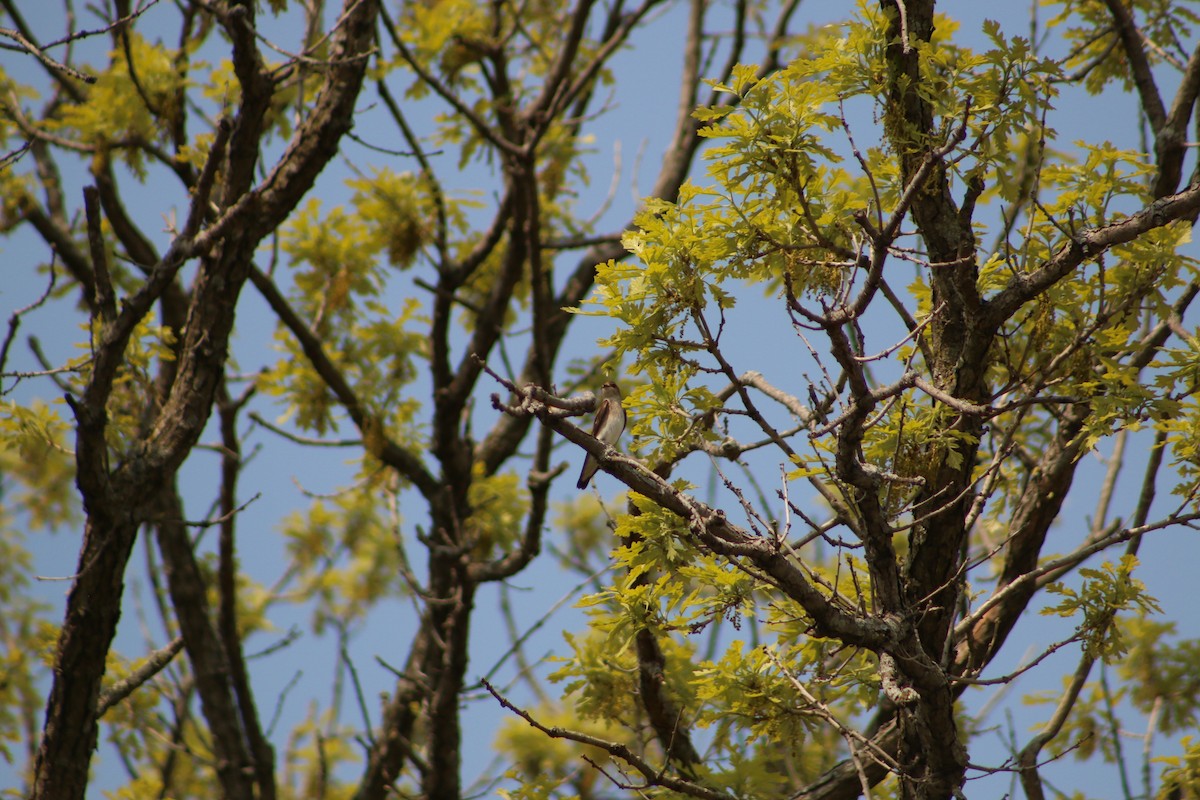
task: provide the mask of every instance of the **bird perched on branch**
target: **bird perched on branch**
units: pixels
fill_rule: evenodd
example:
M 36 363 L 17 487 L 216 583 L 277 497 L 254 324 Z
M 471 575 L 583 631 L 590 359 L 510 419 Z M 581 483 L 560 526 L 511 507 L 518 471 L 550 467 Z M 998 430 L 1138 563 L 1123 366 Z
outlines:
M 621 391 L 614 382 L 606 382 L 601 386 L 592 429 L 592 435 L 609 446 L 615 446 L 623 431 L 626 423 L 626 418 L 622 403 Z M 597 459 L 589 453 L 585 458 L 577 486 L 581 490 L 587 487 L 598 468 Z

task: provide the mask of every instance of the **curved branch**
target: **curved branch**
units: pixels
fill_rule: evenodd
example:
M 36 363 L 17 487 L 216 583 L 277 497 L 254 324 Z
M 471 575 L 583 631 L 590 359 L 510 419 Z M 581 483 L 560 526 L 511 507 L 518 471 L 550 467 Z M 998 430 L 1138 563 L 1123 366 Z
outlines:
M 640 773 L 647 780 L 646 787 L 660 786 L 682 794 L 707 800 L 728 800 L 725 793 L 706 788 L 695 783 L 665 774 L 664 770 L 652 766 L 640 756 L 635 753 L 626 745 L 558 726 L 547 726 L 539 722 L 528 712 L 515 705 L 495 689 L 490 682 L 484 680 L 483 685 L 501 705 L 519 716 L 531 726 L 552 738 L 564 739 L 595 747 L 628 764 Z
M 1158 174 L 1153 189 L 1154 197 L 1162 197 L 1177 190 L 1182 174 L 1183 164 L 1188 147 L 1186 140 L 1188 127 L 1200 92 L 1200 44 L 1198 44 L 1185 66 L 1183 78 L 1161 130 L 1157 131 L 1155 147 L 1158 164 Z
M 601 468 L 633 490 L 684 520 L 701 544 L 720 555 L 735 559 L 744 558 L 775 581 L 781 590 L 801 605 L 813 619 L 813 632 L 817 635 L 837 638 L 848 644 L 876 651 L 896 648 L 898 634 L 891 621 L 882 618 L 862 616 L 847 610 L 819 590 L 776 543 L 756 537 L 730 522 L 723 513 L 686 495 L 635 460 L 622 455 L 574 425 L 539 398 L 545 394 L 535 386 L 520 388 L 501 380 L 521 401 L 514 405 L 504 405 L 496 394 L 492 396 L 493 407 L 505 413 L 516 416 L 531 416 L 597 458 Z
M 1027 302 L 1042 293 L 1083 264 L 1115 246 L 1132 241 L 1147 232 L 1190 217 L 1200 212 L 1200 182 L 1180 192 L 1154 201 L 1138 212 L 1118 221 L 1085 230 L 1078 234 L 1070 241 L 1060 246 L 1047 263 L 1032 273 L 1017 273 L 998 294 L 983 303 L 981 310 L 983 324 L 995 331 Z

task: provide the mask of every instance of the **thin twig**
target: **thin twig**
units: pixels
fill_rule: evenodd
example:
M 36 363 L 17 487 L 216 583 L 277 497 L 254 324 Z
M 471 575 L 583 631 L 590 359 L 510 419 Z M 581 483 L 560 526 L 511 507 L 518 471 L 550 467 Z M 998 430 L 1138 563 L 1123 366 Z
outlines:
M 558 726 L 547 726 L 539 722 L 528 712 L 518 707 L 498 692 L 492 684 L 484 680 L 483 685 L 502 706 L 516 714 L 534 728 L 552 738 L 569 740 L 601 749 L 632 767 L 646 779 L 645 787 L 658 786 L 704 800 L 728 800 L 728 796 L 721 792 L 711 790 L 692 782 L 666 774 L 663 769 L 653 767 L 647 761 L 623 744 Z

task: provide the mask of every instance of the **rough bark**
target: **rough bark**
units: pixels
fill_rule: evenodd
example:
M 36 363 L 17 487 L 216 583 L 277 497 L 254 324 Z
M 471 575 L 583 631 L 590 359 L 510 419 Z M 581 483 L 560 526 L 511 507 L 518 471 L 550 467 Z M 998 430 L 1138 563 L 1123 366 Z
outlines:
M 76 416 L 77 481 L 87 516 L 83 546 L 57 649 L 43 736 L 36 759 L 33 798 L 82 798 L 86 793 L 88 768 L 98 737 L 98 700 L 105 660 L 119 622 L 124 573 L 138 527 L 152 516 L 154 499 L 168 486 L 208 420 L 223 375 L 238 297 L 249 273 L 254 249 L 295 207 L 337 149 L 337 142 L 348 131 L 373 37 L 377 2 L 349 2 L 331 48 L 335 59 L 311 115 L 297 128 L 291 144 L 260 187 L 252 186 L 272 84 L 256 47 L 253 3 L 228 3 L 219 10 L 234 47 L 234 67 L 242 87 L 242 101 L 231 125 L 220 132 L 185 225 L 167 253 L 148 269 L 144 285 L 116 311 L 102 254 L 93 253 L 89 270 L 80 269 L 76 277 L 90 279 L 93 321 L 99 332 L 88 386 L 80 399 L 67 398 Z M 132 443 L 116 453 L 106 411 L 134 327 L 163 295 L 179 296 L 173 282 L 185 261 L 200 255 L 198 274 L 188 293 L 187 314 L 176 361 L 160 408 L 154 408 Z M 184 638 L 190 654 L 202 657 L 197 669 L 213 692 L 201 691 L 212 729 L 240 727 L 228 693 L 228 666 L 207 659 L 219 651 L 219 643 L 196 634 L 211 624 L 198 618 Z M 252 797 L 251 783 L 240 770 L 250 760 L 240 749 L 241 735 L 222 743 L 232 748 L 217 768 L 228 797 Z M 217 196 L 217 217 L 203 230 L 203 221 L 213 217 L 207 201 L 218 159 L 224 179 Z M 150 251 L 127 229 L 124 236 L 144 258 Z M 202 608 L 187 603 L 176 610 L 186 617 L 204 613 Z M 102 179 L 100 195 L 113 202 L 116 196 Z M 123 215 L 110 210 L 119 230 L 124 230 Z

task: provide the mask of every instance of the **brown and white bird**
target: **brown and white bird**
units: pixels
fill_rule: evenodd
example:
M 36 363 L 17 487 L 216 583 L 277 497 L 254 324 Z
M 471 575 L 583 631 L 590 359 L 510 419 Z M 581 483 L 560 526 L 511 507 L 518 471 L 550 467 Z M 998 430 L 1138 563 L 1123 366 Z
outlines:
M 626 423 L 626 417 L 622 404 L 621 391 L 614 382 L 606 382 L 601 386 L 592 429 L 592 435 L 609 446 L 615 446 L 623 431 Z M 598 460 L 589 453 L 585 458 L 577 486 L 581 490 L 587 487 L 598 468 Z

